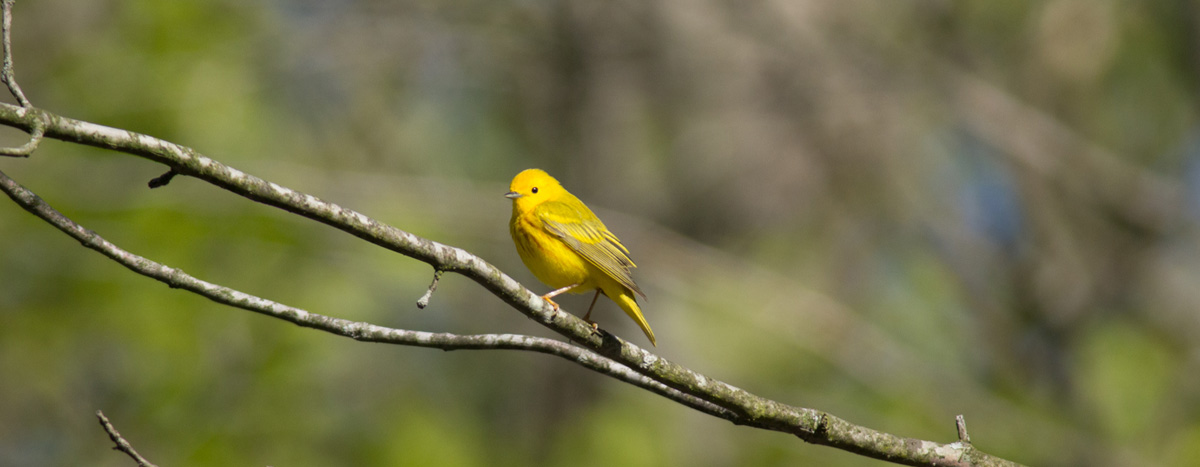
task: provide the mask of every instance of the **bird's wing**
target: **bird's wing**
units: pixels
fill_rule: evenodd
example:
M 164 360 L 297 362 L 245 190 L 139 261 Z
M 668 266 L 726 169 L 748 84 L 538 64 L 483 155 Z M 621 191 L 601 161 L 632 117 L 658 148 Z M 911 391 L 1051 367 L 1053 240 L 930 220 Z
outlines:
M 587 207 L 580 202 L 571 203 L 555 201 L 547 201 L 535 208 L 535 216 L 542 221 L 547 231 L 563 242 L 599 269 L 626 287 L 645 298 L 645 295 L 631 278 L 631 270 L 636 266 L 628 256 L 628 251 L 620 242 Z

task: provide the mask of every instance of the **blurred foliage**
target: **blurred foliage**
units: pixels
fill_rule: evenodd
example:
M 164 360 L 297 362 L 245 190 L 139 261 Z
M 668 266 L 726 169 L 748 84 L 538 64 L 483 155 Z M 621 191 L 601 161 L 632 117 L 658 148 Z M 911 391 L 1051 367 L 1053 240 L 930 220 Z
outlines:
M 544 290 L 521 265 L 507 235 L 506 183 L 520 168 L 544 167 L 593 207 L 633 252 L 663 356 L 756 393 L 903 436 L 951 442 L 954 414 L 965 414 L 974 442 L 986 451 L 1031 465 L 1200 465 L 1200 252 L 1200 137 L 1197 120 L 1200 6 L 1180 1 L 679 2 L 282 0 L 262 1 L 18 1 L 13 27 L 17 76 L 34 105 L 75 118 L 149 134 L 196 148 L 222 162 L 485 257 L 536 290 Z M 0 465 L 130 465 L 110 447 L 92 414 L 101 408 L 145 456 L 160 465 L 879 465 L 877 461 L 713 419 L 556 359 L 513 352 L 445 352 L 354 343 L 221 306 L 138 276 L 78 245 L 12 204 L 0 202 Z M 324 314 L 415 330 L 548 334 L 469 281 L 447 275 L 427 310 L 413 306 L 431 279 L 428 266 L 185 177 L 152 192 L 144 184 L 165 169 L 136 157 L 50 141 L 29 160 L 0 160 L 0 168 L 74 219 L 120 246 L 217 283 Z M 613 305 L 597 310 L 604 326 L 641 344 L 640 335 Z M 21 144 L 23 135 L 5 129 L 0 144 Z M 590 296 L 560 302 L 578 312 Z

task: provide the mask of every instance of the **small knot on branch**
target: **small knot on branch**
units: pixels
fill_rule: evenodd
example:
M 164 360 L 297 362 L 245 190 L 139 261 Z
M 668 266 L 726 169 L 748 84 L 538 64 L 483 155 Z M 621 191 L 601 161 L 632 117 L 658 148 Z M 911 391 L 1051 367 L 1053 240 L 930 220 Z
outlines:
M 153 189 L 161 187 L 166 185 L 176 176 L 180 174 L 175 168 L 171 168 L 169 171 L 155 178 L 151 179 L 148 183 L 149 188 Z
M 418 308 L 423 309 L 428 306 L 433 294 L 444 271 L 440 269 L 435 269 L 432 281 L 427 291 L 418 299 L 417 304 Z

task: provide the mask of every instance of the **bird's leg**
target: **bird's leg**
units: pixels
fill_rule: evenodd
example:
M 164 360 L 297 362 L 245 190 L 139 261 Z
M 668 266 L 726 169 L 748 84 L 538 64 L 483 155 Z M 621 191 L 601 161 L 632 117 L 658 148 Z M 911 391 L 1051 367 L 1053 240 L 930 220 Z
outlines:
M 590 315 L 598 298 L 601 293 L 601 289 L 598 288 L 589 308 L 583 319 L 588 323 L 591 324 L 594 330 L 598 330 L 598 324 L 590 319 Z
M 551 304 L 555 310 L 559 310 L 560 306 L 552 300 L 552 297 L 556 296 L 569 290 L 581 284 L 573 284 L 558 289 L 541 296 L 543 299 Z

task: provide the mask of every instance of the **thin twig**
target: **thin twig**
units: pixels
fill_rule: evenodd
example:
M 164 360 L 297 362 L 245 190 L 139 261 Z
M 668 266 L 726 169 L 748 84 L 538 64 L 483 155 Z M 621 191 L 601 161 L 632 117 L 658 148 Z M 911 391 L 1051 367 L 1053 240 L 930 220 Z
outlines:
M 133 448 L 131 444 L 122 437 L 102 411 L 97 410 L 96 414 L 100 423 L 110 438 L 115 444 L 114 450 L 120 451 L 126 454 L 135 460 L 139 467 L 158 467 L 143 457 Z
M 439 281 L 444 271 L 437 268 L 434 272 L 432 281 L 426 292 L 417 300 L 417 307 L 423 309 L 427 307 L 433 294 L 436 290 Z
M 10 91 L 22 107 L 31 107 L 31 104 L 22 91 L 15 79 L 12 56 L 11 37 L 12 10 L 15 0 L 3 0 L 2 5 L 2 25 L 0 25 L 0 33 L 3 49 L 3 64 L 0 70 L 0 78 L 8 87 Z

